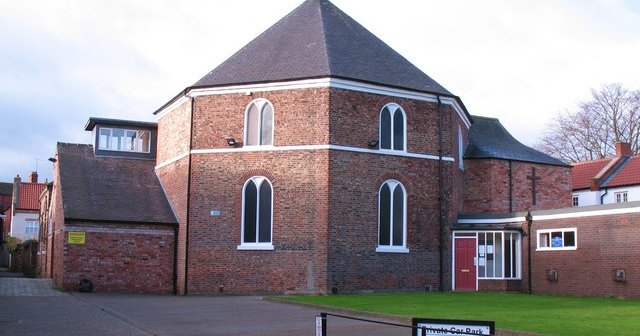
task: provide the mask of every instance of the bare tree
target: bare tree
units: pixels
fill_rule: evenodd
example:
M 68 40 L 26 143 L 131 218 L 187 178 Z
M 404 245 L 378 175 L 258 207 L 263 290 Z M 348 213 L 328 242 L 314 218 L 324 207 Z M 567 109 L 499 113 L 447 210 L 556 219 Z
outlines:
M 539 141 L 534 147 L 539 150 L 567 162 L 576 162 L 604 158 L 615 154 L 615 143 L 619 141 L 631 143 L 632 152 L 638 154 L 640 150 L 640 90 L 631 91 L 618 84 L 607 84 L 597 90 L 591 89 L 592 96 L 590 100 L 580 103 L 576 111 L 560 113 L 548 124 L 546 130 Z

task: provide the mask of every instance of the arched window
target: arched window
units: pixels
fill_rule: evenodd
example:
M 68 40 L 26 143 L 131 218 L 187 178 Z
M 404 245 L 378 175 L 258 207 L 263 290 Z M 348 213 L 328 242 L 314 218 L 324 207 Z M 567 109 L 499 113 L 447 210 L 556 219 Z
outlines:
M 251 249 L 273 249 L 272 240 L 272 208 L 273 190 L 270 181 L 264 177 L 251 177 L 245 184 L 243 189 L 242 218 L 242 241 L 239 248 L 245 247 Z
M 406 248 L 406 192 L 402 184 L 395 180 L 389 180 L 382 185 L 379 191 L 379 217 L 378 252 L 409 252 Z
M 379 130 L 380 137 L 379 141 L 381 150 L 382 149 L 404 151 L 406 150 L 406 119 L 404 110 L 397 104 L 392 103 L 387 105 L 380 111 L 380 132 Z
M 262 99 L 258 99 L 253 101 L 247 106 L 245 114 L 245 136 L 244 143 L 248 146 L 273 145 L 273 131 L 274 113 L 272 105 L 268 100 Z
M 459 167 L 460 169 L 464 169 L 464 163 L 463 159 L 464 151 L 464 142 L 461 125 L 458 128 L 458 161 Z

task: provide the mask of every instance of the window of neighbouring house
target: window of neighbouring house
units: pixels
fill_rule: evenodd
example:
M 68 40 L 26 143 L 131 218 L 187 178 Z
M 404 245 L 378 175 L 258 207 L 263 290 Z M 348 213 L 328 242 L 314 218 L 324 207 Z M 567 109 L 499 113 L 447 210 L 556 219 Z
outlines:
M 129 152 L 133 152 L 150 153 L 150 132 L 143 130 L 135 130 L 116 128 L 108 128 L 100 127 L 99 129 L 98 148 L 102 150 L 124 151 Z
M 377 252 L 408 252 L 406 245 L 406 192 L 403 186 L 400 182 L 393 180 L 389 180 L 382 185 L 379 191 L 379 231 Z
M 24 235 L 26 239 L 34 239 L 38 237 L 39 229 L 39 221 L 35 220 L 29 220 L 25 221 L 25 228 Z
M 245 116 L 245 145 L 250 146 L 273 145 L 274 117 L 274 111 L 270 101 L 263 99 L 256 99 L 247 106 Z
M 575 250 L 577 247 L 577 228 L 568 228 L 565 229 L 538 230 L 537 246 L 537 250 Z
M 380 111 L 380 140 L 379 138 L 380 149 L 394 150 L 401 151 L 406 151 L 406 118 L 404 110 L 397 104 L 392 103 L 387 105 Z
M 478 232 L 478 257 L 477 261 L 478 269 L 478 278 L 483 279 L 519 279 L 521 275 L 521 246 L 521 235 L 517 232 Z
M 243 190 L 243 195 L 242 210 L 243 208 L 241 229 L 242 233 L 240 249 L 273 249 L 272 240 L 272 210 L 273 190 L 270 181 L 264 177 L 251 177 L 245 184 Z
M 628 194 L 625 190 L 625 192 L 618 192 L 614 193 L 616 203 L 624 203 L 628 202 Z
M 572 198 L 572 202 L 573 206 L 579 206 L 579 196 L 577 195 L 573 195 Z

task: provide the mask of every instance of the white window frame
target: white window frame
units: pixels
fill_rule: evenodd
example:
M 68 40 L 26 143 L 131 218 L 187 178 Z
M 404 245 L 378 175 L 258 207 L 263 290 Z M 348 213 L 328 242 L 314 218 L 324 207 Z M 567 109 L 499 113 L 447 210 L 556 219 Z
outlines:
M 151 131 L 142 129 L 131 129 L 115 127 L 98 127 L 97 144 L 97 149 L 107 151 L 125 152 L 134 153 L 150 153 L 151 148 L 152 144 Z M 121 148 L 123 149 L 111 148 L 111 140 L 113 137 L 113 130 L 122 130 L 124 133 L 123 142 L 126 138 L 127 132 L 140 132 L 147 133 L 149 137 L 149 147 L 145 150 L 132 150 L 125 148 L 124 143 Z M 102 138 L 102 130 L 108 130 L 109 132 L 108 138 L 105 147 Z
M 575 206 L 579 206 L 579 195 L 575 194 L 573 195 L 572 196 L 572 206 L 577 207 Z
M 274 226 L 273 217 L 274 207 L 273 209 L 274 197 L 274 191 L 272 183 L 266 177 L 260 176 L 255 176 L 248 179 L 244 184 L 242 190 L 241 226 L 240 245 L 236 246 L 238 250 L 274 250 L 273 239 L 273 228 Z M 260 186 L 265 182 L 269 184 L 271 188 L 271 213 L 270 242 L 244 242 L 245 220 L 245 193 L 247 185 L 250 181 L 254 182 L 258 191 L 260 190 Z M 260 216 L 259 208 L 260 200 L 260 194 L 258 194 L 257 202 L 256 221 L 256 240 L 259 240 L 259 222 L 258 220 Z
M 378 231 L 376 252 L 389 253 L 409 253 L 409 249 L 407 247 L 407 193 L 402 183 L 396 180 L 386 180 L 380 187 L 378 193 Z M 381 228 L 380 224 L 381 214 L 381 198 L 380 196 L 382 189 L 386 184 L 390 184 L 389 188 L 391 192 L 391 200 L 393 200 L 393 193 L 396 188 L 400 187 L 403 192 L 403 213 L 404 211 L 403 220 L 403 236 L 402 245 L 393 245 L 393 222 L 390 222 L 389 245 L 380 245 L 380 236 Z M 392 220 L 393 217 L 393 203 L 391 203 L 389 216 Z
M 395 103 L 389 103 L 382 107 L 379 113 L 379 137 L 378 141 L 379 145 L 379 149 L 382 151 L 397 152 L 407 152 L 407 116 L 403 108 L 399 105 Z M 402 113 L 403 117 L 403 150 L 398 150 L 394 149 L 395 145 L 394 140 L 394 119 L 395 113 L 398 113 L 398 111 Z M 391 122 L 390 129 L 390 148 L 382 148 L 382 113 L 386 108 L 389 110 Z
M 24 234 L 25 238 L 31 238 L 33 237 L 38 238 L 40 229 L 40 226 L 39 221 L 31 220 L 25 220 L 24 225 Z
M 275 110 L 273 106 L 269 100 L 263 98 L 259 98 L 252 101 L 247 105 L 245 109 L 244 124 L 244 140 L 243 145 L 249 147 L 271 147 L 275 145 Z M 249 130 L 248 123 L 248 115 L 250 108 L 255 104 L 259 112 L 258 121 L 258 125 L 257 129 L 259 133 L 258 137 L 261 143 L 262 135 L 262 116 L 263 110 L 266 105 L 270 106 L 272 113 L 271 141 L 272 143 L 271 145 L 267 145 L 257 144 L 252 145 L 248 144 L 248 135 Z
M 539 229 L 536 233 L 537 247 L 536 251 L 551 251 L 572 250 L 576 250 L 578 246 L 578 241 L 577 228 L 569 228 L 547 229 Z M 552 233 L 558 233 L 558 232 L 562 233 L 562 237 L 563 247 L 554 247 L 550 246 L 542 247 L 541 244 L 541 237 L 543 234 L 547 234 L 551 237 Z M 573 232 L 574 236 L 574 246 L 568 246 L 570 247 L 564 246 L 565 237 L 564 237 L 566 232 Z M 550 237 L 549 239 L 550 243 L 549 245 L 552 245 Z
M 628 192 L 626 191 L 623 191 L 619 192 L 615 192 L 614 195 L 615 203 L 624 203 L 628 202 Z
M 476 260 L 477 278 L 480 280 L 522 280 L 522 235 L 516 231 L 478 231 L 476 234 L 477 249 L 476 250 Z M 501 234 L 502 244 L 500 253 L 502 254 L 501 263 L 501 272 L 502 276 L 498 277 L 494 276 L 490 277 L 486 277 L 486 268 L 485 271 L 485 276 L 481 276 L 480 271 L 480 234 L 493 234 L 493 244 L 491 245 L 494 251 L 492 254 L 494 255 L 494 275 L 495 273 L 495 254 L 495 234 Z M 516 259 L 516 275 L 511 277 L 505 277 L 505 262 L 504 247 L 506 234 L 513 235 L 516 237 L 515 244 L 516 255 L 511 257 Z M 483 245 L 485 248 L 485 269 L 486 267 L 486 258 L 488 254 L 486 241 L 486 235 L 485 237 L 485 244 Z

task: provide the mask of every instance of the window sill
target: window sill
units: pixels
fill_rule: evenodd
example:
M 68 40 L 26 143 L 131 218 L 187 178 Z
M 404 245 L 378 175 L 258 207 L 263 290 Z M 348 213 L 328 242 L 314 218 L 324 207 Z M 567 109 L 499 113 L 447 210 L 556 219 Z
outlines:
M 251 244 L 245 244 L 239 245 L 237 246 L 237 250 L 273 250 L 276 248 L 270 243 L 255 243 Z
M 383 246 L 379 246 L 376 248 L 376 252 L 381 253 L 408 253 L 410 252 L 408 248 L 404 247 L 397 247 Z
M 560 248 L 537 248 L 536 251 L 564 251 L 577 250 L 577 247 L 564 247 Z

